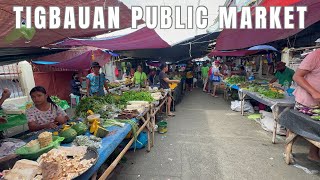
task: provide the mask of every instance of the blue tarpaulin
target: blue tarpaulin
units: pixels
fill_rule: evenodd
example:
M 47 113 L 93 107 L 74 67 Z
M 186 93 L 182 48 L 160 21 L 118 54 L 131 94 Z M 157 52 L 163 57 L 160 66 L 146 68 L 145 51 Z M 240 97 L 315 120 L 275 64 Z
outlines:
M 32 61 L 33 64 L 44 65 L 52 65 L 60 63 L 59 62 L 45 61 Z

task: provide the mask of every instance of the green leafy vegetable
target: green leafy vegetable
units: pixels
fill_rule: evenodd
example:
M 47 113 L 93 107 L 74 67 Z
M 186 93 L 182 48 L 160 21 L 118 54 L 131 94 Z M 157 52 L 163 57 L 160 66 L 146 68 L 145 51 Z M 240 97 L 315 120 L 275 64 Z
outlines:
M 237 75 L 230 77 L 226 78 L 226 80 L 225 81 L 229 84 L 231 85 L 238 84 L 242 83 L 246 81 L 246 78 L 243 76 L 235 76 Z

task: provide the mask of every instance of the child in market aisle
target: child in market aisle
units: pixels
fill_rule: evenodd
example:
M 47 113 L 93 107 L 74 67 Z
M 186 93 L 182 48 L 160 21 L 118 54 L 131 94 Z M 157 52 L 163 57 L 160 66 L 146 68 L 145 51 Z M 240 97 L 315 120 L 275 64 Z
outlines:
M 38 131 L 44 129 L 49 129 L 56 128 L 58 124 L 64 124 L 69 118 L 65 112 L 52 101 L 50 97 L 47 93 L 44 87 L 40 86 L 36 86 L 30 91 L 30 95 L 34 104 L 34 106 L 26 110 L 26 114 L 28 122 L 29 130 L 32 131 Z
M 311 107 L 319 106 L 320 104 L 320 53 L 320 49 L 316 50 L 311 53 L 303 60 L 298 69 L 295 73 L 293 77 L 293 79 L 297 84 L 298 86 L 294 92 L 294 93 L 298 108 L 301 106 Z M 312 144 L 311 144 L 308 156 L 307 158 L 312 161 L 320 162 L 319 149 L 319 148 Z

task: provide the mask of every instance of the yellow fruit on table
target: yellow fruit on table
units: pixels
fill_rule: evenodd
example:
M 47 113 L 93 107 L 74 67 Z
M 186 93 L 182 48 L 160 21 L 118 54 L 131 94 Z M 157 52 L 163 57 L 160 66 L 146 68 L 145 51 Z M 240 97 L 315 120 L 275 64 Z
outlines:
M 62 131 L 64 131 L 70 128 L 70 126 L 65 124 L 62 126 Z
M 52 133 L 54 134 L 52 135 L 58 136 L 59 133 L 56 131 Z
M 90 133 L 92 133 L 96 132 L 96 131 L 99 127 L 99 122 L 96 120 L 94 120 L 91 125 L 90 129 Z
M 94 114 L 92 110 L 88 110 L 87 113 L 89 115 L 93 115 Z
M 170 83 L 169 86 L 171 90 L 172 88 L 172 90 L 176 88 L 177 87 L 177 83 Z

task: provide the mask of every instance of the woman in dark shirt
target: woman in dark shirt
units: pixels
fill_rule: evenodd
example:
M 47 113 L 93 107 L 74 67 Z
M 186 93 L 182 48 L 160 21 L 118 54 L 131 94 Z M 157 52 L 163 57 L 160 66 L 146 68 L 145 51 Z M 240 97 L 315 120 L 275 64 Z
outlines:
M 168 65 L 164 63 L 164 64 L 161 65 L 160 68 L 161 71 L 159 75 L 160 87 L 160 88 L 165 89 L 169 89 L 170 87 L 169 88 L 169 83 L 180 83 L 180 80 L 171 80 L 169 79 L 167 74 L 166 73 L 168 70 Z M 168 97 L 167 106 L 167 111 L 169 116 L 175 116 L 175 114 L 171 112 L 171 105 L 172 101 L 171 92 L 170 92 Z
M 71 93 L 77 96 L 81 96 L 80 92 L 81 82 L 80 83 L 78 73 L 73 73 L 71 83 Z

